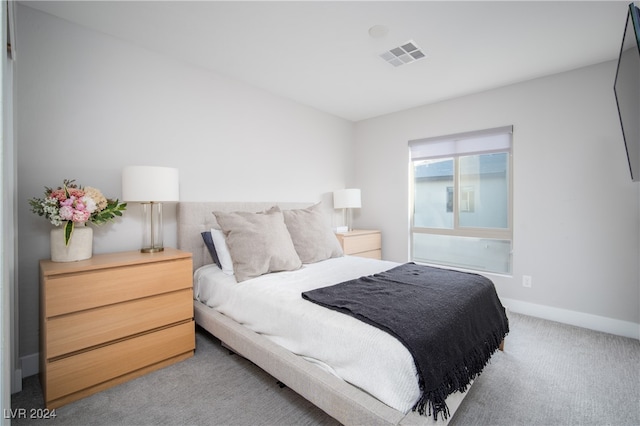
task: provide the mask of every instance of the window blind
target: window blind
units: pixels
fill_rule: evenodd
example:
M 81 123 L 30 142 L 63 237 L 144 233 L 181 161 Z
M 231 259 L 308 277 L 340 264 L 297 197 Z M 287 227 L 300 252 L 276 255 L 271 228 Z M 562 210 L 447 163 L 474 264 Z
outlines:
M 511 137 L 513 130 L 513 126 L 502 127 L 482 130 L 437 137 L 409 141 L 410 152 L 412 161 L 434 158 L 451 157 L 466 155 L 485 153 L 510 151 L 511 147 Z

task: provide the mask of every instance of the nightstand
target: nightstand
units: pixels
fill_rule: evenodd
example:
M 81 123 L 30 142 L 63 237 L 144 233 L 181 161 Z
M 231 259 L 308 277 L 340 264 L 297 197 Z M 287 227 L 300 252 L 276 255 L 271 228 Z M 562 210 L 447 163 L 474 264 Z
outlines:
M 350 255 L 377 259 L 381 259 L 381 232 L 377 230 L 353 230 L 348 232 L 336 234 L 345 255 Z
M 195 349 L 195 328 L 193 319 L 192 266 L 191 253 L 166 248 L 163 252 L 154 253 L 126 252 L 96 255 L 84 261 L 59 263 L 46 260 L 40 261 L 40 375 L 45 405 L 49 410 L 191 357 Z

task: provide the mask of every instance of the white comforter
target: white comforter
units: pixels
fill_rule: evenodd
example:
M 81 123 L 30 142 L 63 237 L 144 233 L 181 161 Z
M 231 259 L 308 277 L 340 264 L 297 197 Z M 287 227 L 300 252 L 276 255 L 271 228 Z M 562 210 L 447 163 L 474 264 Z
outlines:
M 194 298 L 204 303 L 274 342 L 314 363 L 367 392 L 396 410 L 407 413 L 419 398 L 417 371 L 412 357 L 406 348 L 396 339 L 387 333 L 351 317 L 317 305 L 301 298 L 302 292 L 390 269 L 398 263 L 346 256 L 307 265 L 296 271 L 274 273 L 237 283 L 232 275 L 226 275 L 215 265 L 207 265 L 197 270 L 194 278 Z

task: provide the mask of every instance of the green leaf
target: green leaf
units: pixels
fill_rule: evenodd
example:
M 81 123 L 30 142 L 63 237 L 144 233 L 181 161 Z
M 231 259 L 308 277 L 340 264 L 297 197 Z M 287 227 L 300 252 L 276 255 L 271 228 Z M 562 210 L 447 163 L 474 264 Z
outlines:
M 74 222 L 70 220 L 66 222 L 64 231 L 65 239 L 65 246 L 68 246 L 71 237 L 74 229 Z
M 127 204 L 125 203 L 119 203 L 118 199 L 113 200 L 109 199 L 107 201 L 107 207 L 103 210 L 91 217 L 91 222 L 97 225 L 103 224 L 118 217 L 122 216 L 122 211 L 125 211 Z

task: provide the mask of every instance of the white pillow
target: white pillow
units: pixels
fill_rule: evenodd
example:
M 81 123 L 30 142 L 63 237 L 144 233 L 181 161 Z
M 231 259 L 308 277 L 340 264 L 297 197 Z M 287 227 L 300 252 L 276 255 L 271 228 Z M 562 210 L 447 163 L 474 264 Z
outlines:
M 234 275 L 233 264 L 230 253 L 223 234 L 222 230 L 211 228 L 211 235 L 221 266 L 223 272 L 228 275 Z

